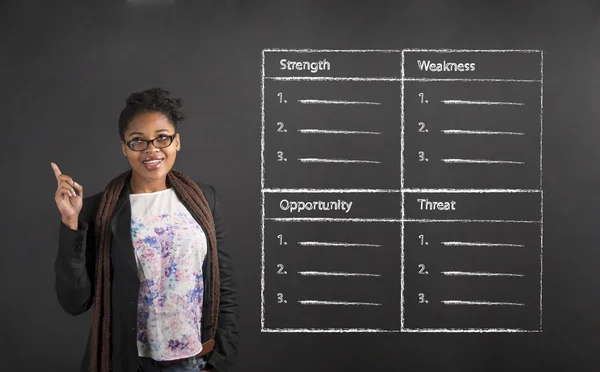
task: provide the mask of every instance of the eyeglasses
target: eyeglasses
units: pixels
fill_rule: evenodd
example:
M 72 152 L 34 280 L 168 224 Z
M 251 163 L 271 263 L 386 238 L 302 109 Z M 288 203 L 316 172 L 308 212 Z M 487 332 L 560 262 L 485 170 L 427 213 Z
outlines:
M 174 139 L 176 135 L 176 133 L 172 135 L 165 135 L 163 134 L 155 138 L 150 140 L 146 140 L 138 138 L 136 138 L 130 141 L 125 141 L 125 143 L 131 150 L 136 151 L 145 151 L 148 147 L 151 142 L 155 148 L 164 148 L 170 146 Z

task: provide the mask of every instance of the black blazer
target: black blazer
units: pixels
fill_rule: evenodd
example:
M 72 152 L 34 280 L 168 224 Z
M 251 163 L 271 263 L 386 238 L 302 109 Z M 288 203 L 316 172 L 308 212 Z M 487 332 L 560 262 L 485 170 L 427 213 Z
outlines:
M 137 312 L 139 281 L 131 236 L 131 206 L 129 201 L 130 189 L 129 182 L 127 182 L 117 202 L 115 215 L 111 222 L 112 235 L 111 256 L 112 265 L 111 300 L 111 322 L 112 372 L 136 372 L 139 361 L 137 346 Z M 59 303 L 68 314 L 77 315 L 85 312 L 93 305 L 95 286 L 95 271 L 96 259 L 94 229 L 96 214 L 103 192 L 84 198 L 82 209 L 79 216 L 77 230 L 72 230 L 60 221 L 59 248 L 55 263 L 55 287 Z M 236 299 L 236 286 L 231 257 L 225 243 L 225 231 L 215 189 L 210 185 L 196 182 L 204 194 L 211 208 L 215 224 L 219 264 L 220 286 L 220 311 L 214 349 L 208 355 L 208 364 L 220 372 L 230 372 L 237 356 L 238 338 L 238 307 Z M 210 339 L 211 321 L 211 254 L 207 253 L 203 266 L 204 286 L 205 290 L 204 294 L 202 320 L 202 343 Z M 88 371 L 90 354 L 91 327 L 86 348 L 81 364 L 81 372 Z

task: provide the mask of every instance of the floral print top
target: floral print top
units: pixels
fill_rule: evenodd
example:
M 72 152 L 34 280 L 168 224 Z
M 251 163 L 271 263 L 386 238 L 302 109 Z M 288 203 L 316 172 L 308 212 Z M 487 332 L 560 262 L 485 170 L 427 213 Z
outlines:
M 201 337 L 202 304 L 204 291 L 202 267 L 207 251 L 207 239 L 201 227 L 177 197 L 173 188 L 151 193 L 130 194 L 132 218 L 131 223 L 131 231 L 140 282 L 137 322 L 137 346 L 139 355 L 157 360 L 170 360 L 184 358 L 195 355 L 202 350 Z

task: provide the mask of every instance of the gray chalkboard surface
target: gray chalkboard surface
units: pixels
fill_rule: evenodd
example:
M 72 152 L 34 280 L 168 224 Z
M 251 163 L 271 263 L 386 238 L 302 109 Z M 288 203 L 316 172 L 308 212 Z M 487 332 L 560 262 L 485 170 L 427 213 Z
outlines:
M 240 345 L 236 371 L 574 371 L 598 369 L 599 285 L 596 276 L 600 255 L 596 223 L 600 204 L 597 173 L 600 106 L 600 6 L 597 1 L 507 1 L 503 2 L 363 1 L 135 1 L 61 3 L 4 1 L 1 8 L 3 138 L 2 227 L 2 345 L 3 369 L 14 371 L 77 371 L 91 320 L 91 312 L 74 318 L 64 313 L 56 301 L 53 280 L 60 218 L 53 200 L 55 188 L 51 160 L 85 187 L 86 196 L 103 190 L 107 182 L 129 166 L 120 153 L 117 119 L 129 93 L 161 85 L 183 99 L 186 120 L 180 127 L 182 149 L 175 168 L 220 191 L 238 283 L 240 311 Z

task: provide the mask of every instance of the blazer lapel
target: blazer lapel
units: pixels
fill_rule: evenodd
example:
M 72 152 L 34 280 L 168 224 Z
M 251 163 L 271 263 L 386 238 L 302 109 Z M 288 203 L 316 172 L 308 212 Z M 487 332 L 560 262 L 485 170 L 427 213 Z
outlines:
M 131 206 L 129 196 L 131 191 L 130 188 L 129 179 L 128 178 L 118 200 L 115 210 L 115 214 L 111 222 L 112 233 L 117 245 L 111 248 L 114 256 L 124 261 L 137 273 L 137 263 L 135 258 L 133 245 L 131 235 Z

